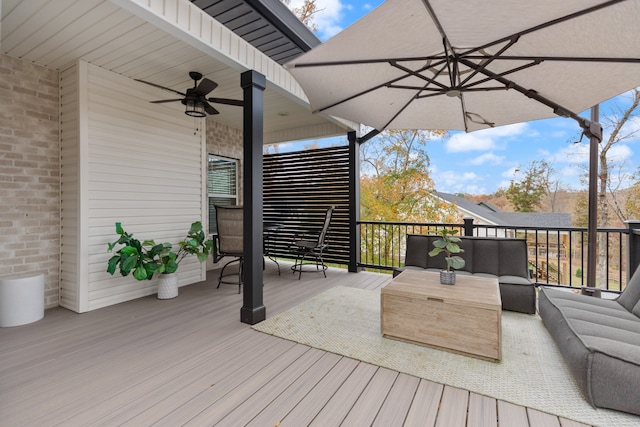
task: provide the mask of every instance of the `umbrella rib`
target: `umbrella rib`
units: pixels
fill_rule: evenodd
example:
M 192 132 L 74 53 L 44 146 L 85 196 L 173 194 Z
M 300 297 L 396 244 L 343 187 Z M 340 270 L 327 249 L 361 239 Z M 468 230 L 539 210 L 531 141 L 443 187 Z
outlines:
M 501 73 L 496 73 L 497 76 L 505 76 L 534 66 L 543 62 L 541 61 L 536 61 L 529 64 L 524 65 L 505 71 Z M 492 78 L 488 77 L 481 80 L 471 83 L 462 89 L 467 90 L 472 87 L 481 84 L 491 81 L 496 81 Z
M 510 42 L 493 55 L 486 57 L 486 62 L 482 62 L 484 59 L 480 59 L 481 62 L 480 65 L 481 68 L 485 68 L 498 58 L 501 54 L 507 50 L 516 43 L 519 39 L 515 38 L 510 40 Z M 463 86 L 479 73 L 479 70 L 475 70 L 463 81 L 462 81 L 460 85 Z M 465 57 L 468 59 L 470 57 Z
M 435 90 L 433 89 L 429 89 L 428 87 L 430 83 L 438 83 L 432 80 L 430 82 L 427 78 L 427 84 L 422 88 L 415 88 L 420 90 L 413 96 L 403 107 L 396 112 L 393 116 L 381 129 L 386 129 L 411 103 L 415 100 L 420 98 L 420 91 L 427 90 Z M 447 65 L 443 65 L 434 75 L 434 79 L 443 72 Z M 431 68 L 429 67 L 425 67 L 424 69 Z M 441 91 L 440 94 L 445 92 Z
M 536 56 L 501 56 L 496 60 L 510 60 L 521 61 L 526 60 L 542 62 L 545 61 L 570 62 L 597 62 L 620 63 L 640 63 L 640 58 L 624 58 L 602 57 L 558 57 Z M 488 58 L 485 55 L 464 55 L 465 59 L 479 59 Z
M 555 114 L 566 117 L 569 117 L 575 120 L 582 125 L 585 119 L 581 118 L 577 114 L 547 98 L 538 94 L 538 92 L 532 89 L 527 89 L 517 84 L 516 83 L 486 69 L 484 69 L 479 72 L 498 82 L 504 84 L 506 88 L 515 90 L 530 98 L 535 100 L 551 108 Z M 461 63 L 471 68 L 477 68 L 476 64 L 465 59 L 460 59 Z
M 455 54 L 455 51 L 447 36 L 430 3 L 429 0 L 423 0 L 423 3 L 433 22 L 436 26 L 441 35 L 443 39 L 443 43 L 445 46 L 445 53 L 448 52 Z M 468 132 L 468 124 L 465 104 L 462 94 L 459 97 L 463 114 L 462 115 L 464 122 L 464 127 L 466 132 Z M 457 66 L 459 59 L 457 55 L 455 55 L 456 61 L 456 75 L 451 74 L 451 78 L 450 81 L 452 86 L 455 86 L 455 77 L 459 81 L 461 80 L 458 74 L 459 70 Z M 445 58 L 449 61 L 449 55 Z
M 405 72 L 409 75 L 412 75 L 426 81 L 428 83 L 432 83 L 437 86 L 443 89 L 448 89 L 446 86 L 436 81 L 432 78 L 425 76 L 421 73 L 429 69 L 435 68 L 437 66 L 443 64 L 447 65 L 444 60 L 440 63 L 432 64 L 424 67 L 416 71 L 414 71 L 399 64 L 395 61 L 388 62 L 393 66 Z M 434 78 L 441 74 L 444 69 L 444 66 L 434 76 Z
M 478 92 L 499 91 L 503 91 L 508 90 L 508 88 L 503 86 L 499 86 L 501 87 L 497 87 L 477 88 L 467 89 L 465 88 L 463 93 L 472 92 Z M 419 95 L 418 94 L 417 99 L 422 99 L 444 94 L 441 90 L 439 93 L 432 93 L 424 95 Z
M 521 31 L 486 44 L 466 51 L 460 55 L 467 57 L 470 54 L 505 42 L 515 37 L 520 37 L 563 22 L 594 12 L 598 10 L 618 4 L 628 0 L 610 0 L 608 1 L 567 15 L 546 22 Z M 433 13 L 432 12 L 429 8 L 429 13 Z
M 404 75 L 391 80 L 372 87 L 360 92 L 343 99 L 339 100 L 334 103 L 321 108 L 313 112 L 321 112 L 334 107 L 341 104 L 349 101 L 353 99 L 374 91 L 379 89 L 383 87 L 388 87 L 394 83 L 403 79 L 408 76 Z
M 388 63 L 392 61 L 403 62 L 429 61 L 436 60 L 444 61 L 444 60 L 442 55 L 436 55 L 432 56 L 409 57 L 391 58 L 376 58 L 356 60 L 329 61 L 323 62 L 316 62 L 292 64 L 285 64 L 285 68 L 307 68 L 329 66 L 352 65 L 364 65 L 382 63 Z

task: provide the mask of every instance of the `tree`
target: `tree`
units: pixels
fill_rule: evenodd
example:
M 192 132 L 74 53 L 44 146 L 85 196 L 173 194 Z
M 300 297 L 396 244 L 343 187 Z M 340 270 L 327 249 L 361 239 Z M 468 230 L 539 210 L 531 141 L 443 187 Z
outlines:
M 588 200 L 586 191 L 581 191 L 576 194 L 577 196 L 574 210 L 573 221 L 573 225 L 576 227 L 588 227 Z
M 597 227 L 602 228 L 609 227 L 610 207 L 621 221 L 627 220 L 622 216 L 622 209 L 618 208 L 623 204 L 618 199 L 617 191 L 612 191 L 612 185 L 610 171 L 612 165 L 608 155 L 613 147 L 623 141 L 631 139 L 638 133 L 639 129 L 633 126 L 627 126 L 637 114 L 637 110 L 640 103 L 640 88 L 631 91 L 631 104 L 625 108 L 616 106 L 612 114 L 603 120 L 604 129 L 610 130 L 609 137 L 601 144 L 599 154 L 599 169 L 598 173 L 599 183 L 597 202 L 598 210 Z M 607 254 L 607 235 L 601 232 L 598 236 L 598 285 L 604 287 L 606 283 L 608 259 Z
M 290 8 L 300 21 L 306 25 L 310 30 L 314 31 L 318 30 L 317 26 L 314 21 L 314 15 L 319 11 L 318 9 L 316 0 L 304 0 L 303 4 L 299 7 L 291 7 L 291 0 L 281 0 L 283 4 Z
M 422 131 L 387 131 L 361 146 L 361 176 L 360 183 L 361 219 L 366 220 L 393 222 L 453 222 L 457 220 L 455 207 L 434 196 L 434 184 L 429 175 L 429 159 L 425 148 L 427 143 L 436 132 Z M 367 236 L 367 247 L 362 249 L 376 259 L 383 260 L 391 265 L 399 262 L 399 254 L 392 249 L 401 245 L 406 238 L 403 232 L 411 232 L 406 229 L 399 230 L 382 225 Z
M 640 219 L 640 166 L 634 176 L 635 181 L 627 190 L 626 200 L 625 205 L 625 213 L 627 219 Z
M 529 164 L 523 173 L 521 169 L 515 170 L 524 176 L 518 181 L 512 180 L 509 187 L 505 192 L 506 197 L 511 203 L 515 212 L 534 212 L 536 207 L 540 207 L 542 198 L 546 194 L 550 192 L 550 177 L 553 172 L 551 165 L 547 161 L 535 160 Z
M 598 227 L 605 227 L 609 226 L 610 208 L 618 218 L 620 222 L 624 222 L 627 218 L 625 215 L 624 210 L 619 207 L 625 204 L 619 200 L 618 187 L 612 182 L 610 170 L 615 166 L 608 156 L 613 147 L 623 141 L 628 140 L 636 136 L 640 129 L 634 126 L 627 126 L 637 114 L 638 105 L 640 104 L 640 89 L 638 88 L 631 91 L 632 95 L 631 104 L 625 109 L 617 105 L 613 113 L 605 118 L 603 121 L 604 128 L 611 131 L 607 140 L 602 142 L 599 152 L 599 167 L 598 176 L 599 180 L 598 199 Z M 617 179 L 618 184 L 623 179 Z M 611 197 L 607 197 L 608 193 Z
M 546 164 L 546 166 L 543 170 L 544 175 L 543 180 L 546 184 L 545 188 L 545 192 L 549 205 L 549 212 L 557 212 L 558 206 L 558 195 L 561 193 L 562 187 L 559 180 L 554 179 L 555 174 L 555 170 L 553 167 L 553 163 L 541 162 Z
M 386 131 L 373 140 L 361 145 L 361 215 L 362 219 L 385 221 L 426 222 L 453 222 L 456 218 L 456 211 L 451 205 L 434 197 L 434 184 L 429 174 L 429 159 L 425 148 L 427 143 L 435 133 L 428 131 Z

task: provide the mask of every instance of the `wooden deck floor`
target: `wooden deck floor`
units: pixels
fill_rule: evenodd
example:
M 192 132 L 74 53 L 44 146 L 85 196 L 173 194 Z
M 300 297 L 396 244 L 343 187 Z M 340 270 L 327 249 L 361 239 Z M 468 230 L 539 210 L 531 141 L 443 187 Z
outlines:
M 533 410 L 420 379 L 259 333 L 239 321 L 242 300 L 235 286 L 215 287 L 214 274 L 209 281 L 179 289 L 181 296 L 172 300 L 158 300 L 153 296 L 79 315 L 61 308 L 48 310 L 43 320 L 29 325 L 0 329 L 0 426 L 149 426 L 307 426 L 510 426 L 583 426 Z M 300 281 L 286 270 L 279 277 L 270 262 L 265 275 L 264 300 L 268 317 L 337 285 L 376 289 L 387 283 L 391 276 L 372 273 L 350 274 L 343 270 L 331 269 L 326 280 L 321 275 L 305 274 Z

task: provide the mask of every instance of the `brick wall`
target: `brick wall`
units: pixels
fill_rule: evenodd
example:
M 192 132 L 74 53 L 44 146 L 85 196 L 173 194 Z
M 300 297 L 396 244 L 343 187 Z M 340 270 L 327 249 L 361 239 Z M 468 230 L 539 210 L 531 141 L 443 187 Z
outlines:
M 242 130 L 236 129 L 214 121 L 212 118 L 207 118 L 206 129 L 207 153 L 235 159 L 239 159 L 238 170 L 238 197 L 239 204 L 242 204 L 242 197 L 243 191 L 242 187 L 243 179 L 243 149 Z
M 5 277 L 17 276 L 32 272 L 46 273 L 45 288 L 45 308 L 58 306 L 59 284 L 60 223 L 59 182 L 59 122 L 58 118 L 59 98 L 58 72 L 0 54 L 0 276 Z

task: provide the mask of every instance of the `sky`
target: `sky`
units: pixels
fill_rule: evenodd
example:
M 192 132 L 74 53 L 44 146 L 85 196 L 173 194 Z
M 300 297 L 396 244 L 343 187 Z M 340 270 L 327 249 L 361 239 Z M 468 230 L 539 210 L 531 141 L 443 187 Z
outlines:
M 571 190 L 586 189 L 584 179 L 587 169 L 589 153 L 589 141 L 585 136 L 579 144 L 581 130 L 574 120 L 561 117 L 498 127 L 470 133 L 450 132 L 442 139 L 429 141 L 426 148 L 430 159 L 431 176 L 438 191 L 451 193 L 490 194 L 501 188 L 507 189 L 511 180 L 518 180 L 531 162 L 537 160 L 544 160 L 550 163 L 562 187 Z M 318 8 L 315 18 L 315 23 L 318 29 L 315 33 L 321 41 L 325 41 L 365 15 L 384 1 L 380 0 L 362 1 L 354 0 L 317 0 Z M 638 171 L 640 164 L 640 116 L 629 124 L 628 130 L 639 130 L 635 137 L 616 144 L 609 153 L 609 158 L 614 161 L 613 178 L 622 177 L 620 187 L 624 188 L 631 183 L 630 176 Z M 617 109 L 630 104 L 630 94 L 623 94 L 600 105 L 600 121 L 605 127 L 604 141 L 610 136 L 606 126 L 607 118 Z M 321 147 L 346 142 L 346 138 L 332 138 L 313 142 Z M 310 141 L 302 143 L 280 145 L 279 151 L 300 149 Z M 290 0 L 290 8 L 299 7 L 303 0 Z M 580 114 L 589 119 L 589 110 Z

